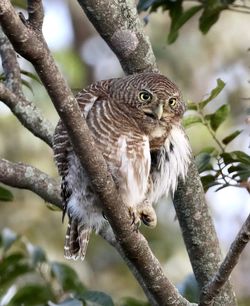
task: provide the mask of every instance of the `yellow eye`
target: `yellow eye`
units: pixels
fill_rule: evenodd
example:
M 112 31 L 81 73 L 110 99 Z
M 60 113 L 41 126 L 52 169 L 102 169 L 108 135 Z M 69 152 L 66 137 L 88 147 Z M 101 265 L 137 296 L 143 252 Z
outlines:
M 150 93 L 146 91 L 143 91 L 139 93 L 139 99 L 143 102 L 149 102 L 152 100 L 152 96 L 151 93 Z
M 175 98 L 170 98 L 168 102 L 170 107 L 174 108 L 175 107 L 177 103 L 177 99 Z

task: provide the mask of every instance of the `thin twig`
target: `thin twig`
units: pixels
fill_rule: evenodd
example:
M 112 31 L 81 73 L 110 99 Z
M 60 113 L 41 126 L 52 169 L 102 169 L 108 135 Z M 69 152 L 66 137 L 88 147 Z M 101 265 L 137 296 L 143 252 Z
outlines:
M 199 306 L 212 306 L 215 296 L 219 294 L 220 290 L 228 279 L 232 271 L 237 263 L 242 252 L 250 239 L 250 215 L 249 215 L 238 234 L 234 241 L 231 245 L 229 250 L 224 260 L 220 266 L 218 271 L 209 283 L 203 288 L 201 296 Z

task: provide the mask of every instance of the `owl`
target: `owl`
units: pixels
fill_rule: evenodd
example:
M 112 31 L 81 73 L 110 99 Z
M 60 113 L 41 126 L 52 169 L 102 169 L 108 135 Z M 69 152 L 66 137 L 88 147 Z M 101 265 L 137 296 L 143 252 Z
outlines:
M 164 195 L 171 194 L 175 191 L 179 177 L 185 178 L 190 158 L 190 151 L 187 139 L 181 125 L 181 119 L 185 110 L 185 106 L 178 88 L 165 76 L 155 73 L 142 73 L 121 78 L 106 80 L 95 83 L 78 93 L 76 97 L 83 116 L 84 116 L 97 148 L 102 154 L 121 198 L 128 210 L 132 220 L 131 224 L 138 226 L 141 221 L 148 226 L 153 227 L 158 223 L 153 205 Z M 79 257 L 84 258 L 89 239 L 90 232 L 110 231 L 110 227 L 102 211 L 100 200 L 93 187 L 87 173 L 74 152 L 65 128 L 60 119 L 55 131 L 53 148 L 55 161 L 61 178 L 61 192 L 63 203 L 63 218 L 66 213 L 69 219 L 65 240 L 64 253 L 65 257 L 75 259 Z

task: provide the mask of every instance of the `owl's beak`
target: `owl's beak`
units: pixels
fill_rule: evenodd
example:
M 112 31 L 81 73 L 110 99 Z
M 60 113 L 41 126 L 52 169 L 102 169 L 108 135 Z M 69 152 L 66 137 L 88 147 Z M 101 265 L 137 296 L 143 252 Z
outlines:
M 162 118 L 163 112 L 163 105 L 161 102 L 153 111 L 154 116 L 159 120 Z

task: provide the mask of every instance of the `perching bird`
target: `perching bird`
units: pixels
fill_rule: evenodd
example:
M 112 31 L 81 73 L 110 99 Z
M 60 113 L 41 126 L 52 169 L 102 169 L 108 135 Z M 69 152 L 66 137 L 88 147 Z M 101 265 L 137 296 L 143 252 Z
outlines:
M 155 212 L 152 204 L 157 202 L 163 195 L 174 192 L 176 188 L 178 177 L 185 178 L 190 157 L 189 145 L 180 123 L 185 107 L 178 89 L 169 79 L 162 75 L 154 73 L 143 73 L 120 78 L 96 82 L 80 92 L 76 97 L 95 142 L 96 146 L 101 152 L 106 162 L 123 202 L 128 208 L 135 224 L 142 220 L 146 225 L 154 227 L 157 221 Z M 94 231 L 98 232 L 108 226 L 108 222 L 104 217 L 98 196 L 93 188 L 86 172 L 82 167 L 73 150 L 64 125 L 60 120 L 56 128 L 53 147 L 55 159 L 62 181 L 63 217 L 66 212 L 69 218 L 69 222 L 66 234 L 64 250 L 65 257 L 76 259 L 80 256 L 83 260 L 85 255 L 90 233 Z

